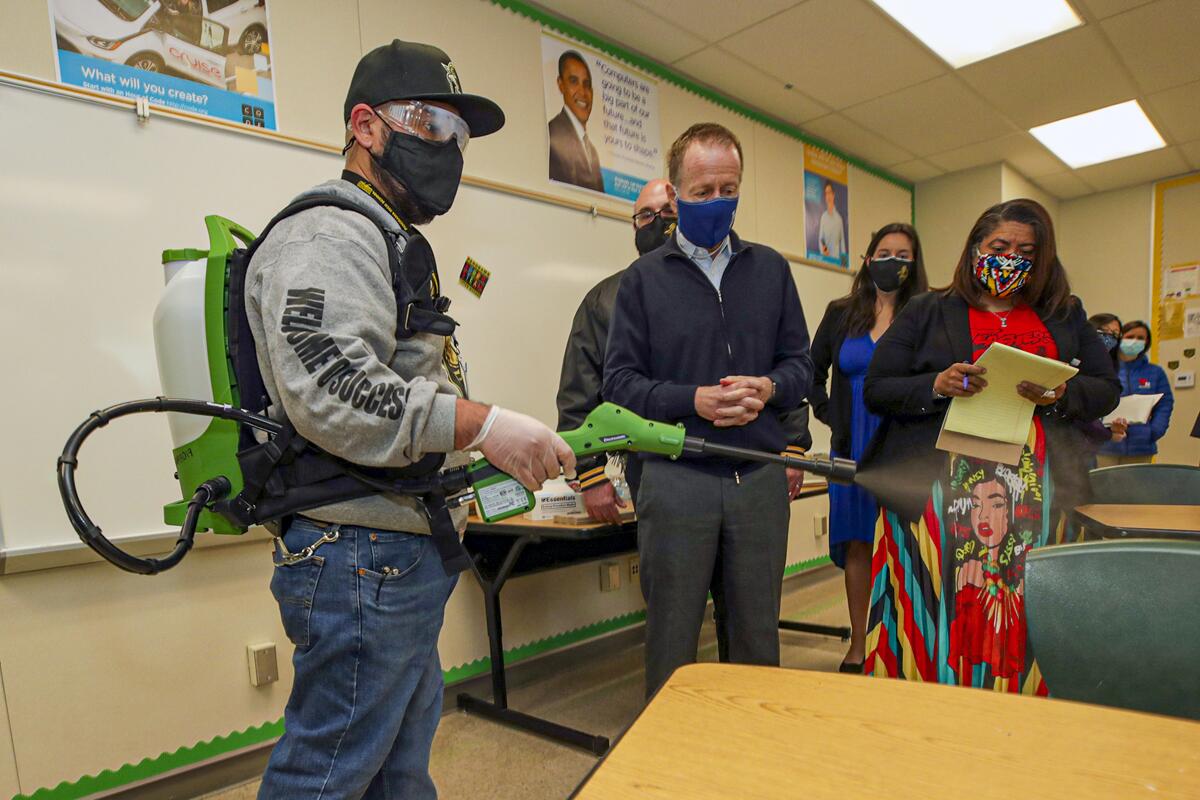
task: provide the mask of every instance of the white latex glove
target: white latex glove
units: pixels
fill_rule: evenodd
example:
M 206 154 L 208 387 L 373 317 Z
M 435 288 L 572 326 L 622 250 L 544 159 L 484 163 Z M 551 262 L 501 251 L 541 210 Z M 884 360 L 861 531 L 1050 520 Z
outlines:
M 573 452 L 561 437 L 542 423 L 527 415 L 493 406 L 478 435 L 465 450 L 479 450 L 493 466 L 510 475 L 531 491 L 539 490 L 546 480 L 559 477 L 560 469 L 569 478 L 574 478 L 576 460 Z

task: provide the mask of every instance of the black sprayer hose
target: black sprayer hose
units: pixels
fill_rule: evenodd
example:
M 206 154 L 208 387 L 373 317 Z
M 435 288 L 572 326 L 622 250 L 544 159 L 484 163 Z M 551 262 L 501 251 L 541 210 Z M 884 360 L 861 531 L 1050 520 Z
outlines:
M 772 463 L 803 470 L 812 474 L 822 476 L 835 483 L 852 484 L 855 480 L 858 464 L 852 460 L 840 458 L 817 458 L 779 454 L 713 443 L 698 437 L 687 436 L 684 441 L 683 452 L 697 454 L 704 453 L 738 460 L 762 463 Z
M 230 481 L 222 475 L 200 484 L 189 502 L 185 519 L 173 551 L 162 559 L 134 557 L 115 546 L 91 520 L 84 508 L 76 490 L 75 473 L 78 466 L 78 453 L 83 443 L 93 432 L 120 417 L 141 413 L 175 412 L 233 420 L 273 434 L 280 433 L 282 426 L 268 418 L 234 407 L 205 401 L 158 398 L 121 403 L 95 412 L 70 435 L 58 461 L 58 481 L 60 494 L 72 526 L 84 543 L 112 564 L 129 572 L 147 575 L 155 574 L 175 566 L 192 547 L 200 514 L 206 506 L 224 497 L 231 489 Z

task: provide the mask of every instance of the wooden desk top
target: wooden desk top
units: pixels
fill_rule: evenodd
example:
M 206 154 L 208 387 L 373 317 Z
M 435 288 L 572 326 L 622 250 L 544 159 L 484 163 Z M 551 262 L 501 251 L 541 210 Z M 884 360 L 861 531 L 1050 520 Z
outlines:
M 721 798 L 831 798 L 952 798 L 958 800 L 1069 798 L 1200 798 L 1200 723 L 1070 702 L 1001 694 L 980 690 L 838 674 L 708 663 L 687 666 L 677 671 L 576 794 L 578 800 L 627 800 L 631 798 Z
M 1175 531 L 1183 533 L 1193 532 L 1200 536 L 1200 506 L 1150 505 L 1121 505 L 1091 504 L 1080 506 L 1076 509 L 1078 514 L 1101 526 L 1132 532 L 1143 531 Z

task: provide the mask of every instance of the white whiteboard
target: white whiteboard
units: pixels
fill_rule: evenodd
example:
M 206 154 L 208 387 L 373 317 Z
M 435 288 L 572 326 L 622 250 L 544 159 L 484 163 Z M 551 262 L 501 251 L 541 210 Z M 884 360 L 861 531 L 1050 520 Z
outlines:
M 0 85 L 0 285 L 4 300 L 0 317 L 0 375 L 0 543 L 9 555 L 78 543 L 62 509 L 55 480 L 55 461 L 69 432 L 95 408 L 160 393 L 151 334 L 152 313 L 162 287 L 161 251 L 166 248 L 207 247 L 202 216 L 217 212 L 256 231 L 297 192 L 341 172 L 340 157 L 162 117 L 140 126 L 131 112 Z M 562 353 L 573 314 L 584 293 L 601 278 L 627 265 L 634 256 L 631 225 L 493 191 L 463 186 L 451 215 L 427 227 L 455 318 L 459 320 L 473 397 L 531 413 L 551 425 Z M 179 498 L 165 416 L 148 415 L 120 420 L 88 441 L 77 472 L 81 495 L 94 520 L 113 538 L 162 532 L 161 506 Z M 848 291 L 849 276 L 794 266 L 810 328 L 814 329 L 827 301 Z M 481 300 L 457 284 L 458 271 L 468 254 L 494 273 Z M 818 448 L 828 442 L 823 426 L 813 425 Z M 482 139 L 471 150 L 490 146 Z

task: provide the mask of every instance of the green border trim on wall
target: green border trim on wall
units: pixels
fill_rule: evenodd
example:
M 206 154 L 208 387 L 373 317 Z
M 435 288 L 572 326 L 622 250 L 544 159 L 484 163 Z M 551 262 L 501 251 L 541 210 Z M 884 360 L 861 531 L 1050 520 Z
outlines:
M 55 787 L 38 789 L 31 794 L 17 794 L 11 800 L 76 800 L 158 776 L 280 737 L 285 729 L 281 719 L 185 747 L 112 770 L 105 770 L 96 775 L 84 776 L 73 782 L 62 782 Z M 645 621 L 645 610 L 638 610 L 547 637 L 506 650 L 504 660 L 506 665 L 512 664 L 638 624 Z M 444 671 L 444 682 L 449 685 L 489 673 L 491 666 L 490 657 L 484 657 Z M 787 565 L 784 573 L 786 577 L 830 563 L 828 555 Z
M 832 563 L 830 557 L 827 555 L 795 563 L 786 567 L 784 573 L 785 578 L 792 575 Z
M 17 795 L 12 800 L 74 800 L 150 778 L 276 738 L 283 734 L 283 721 L 279 720 L 202 742 L 132 764 L 127 764 L 116 770 L 105 770 L 96 775 L 85 776 L 73 782 L 63 782 L 52 788 L 39 789 L 30 795 Z
M 751 108 L 727 95 L 696 83 L 691 79 L 663 64 L 628 50 L 544 9 L 533 6 L 521 0 L 489 0 L 494 4 L 514 12 L 592 47 L 738 114 L 794 139 L 825 149 L 870 174 L 912 192 L 913 184 L 859 158 L 849 155 L 827 142 L 812 136 L 793 126 Z

